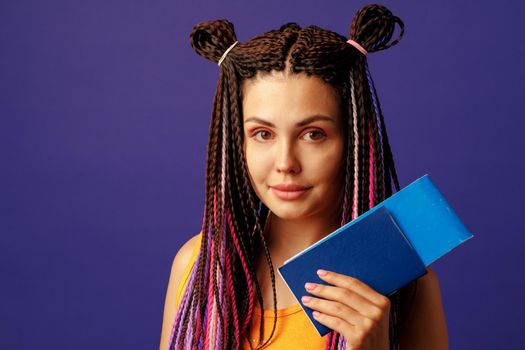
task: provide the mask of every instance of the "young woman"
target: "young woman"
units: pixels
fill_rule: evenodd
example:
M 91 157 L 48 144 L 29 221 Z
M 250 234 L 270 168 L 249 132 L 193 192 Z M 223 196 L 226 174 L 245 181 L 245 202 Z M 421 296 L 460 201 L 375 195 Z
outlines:
M 385 49 L 396 44 L 403 35 L 403 22 L 382 5 L 368 5 L 357 12 L 352 22 L 348 39 L 336 33 L 314 26 L 303 28 L 292 22 L 243 43 L 237 43 L 233 25 L 224 19 L 197 24 L 191 33 L 191 45 L 199 55 L 219 64 L 219 79 L 213 106 L 207 155 L 206 200 L 202 231 L 183 245 L 174 259 L 166 297 L 160 349 L 246 349 L 263 347 L 269 349 L 448 349 L 447 333 L 437 277 L 429 267 L 427 274 L 389 297 L 383 296 L 358 279 L 332 271 L 318 271 L 327 285 L 306 284 L 302 305 L 317 311 L 318 321 L 334 330 L 321 338 L 275 270 L 284 261 L 392 195 L 392 181 L 396 191 L 400 189 L 383 117 L 374 84 L 369 73 L 366 57 L 369 53 Z M 389 44 L 396 22 L 401 28 L 401 36 Z

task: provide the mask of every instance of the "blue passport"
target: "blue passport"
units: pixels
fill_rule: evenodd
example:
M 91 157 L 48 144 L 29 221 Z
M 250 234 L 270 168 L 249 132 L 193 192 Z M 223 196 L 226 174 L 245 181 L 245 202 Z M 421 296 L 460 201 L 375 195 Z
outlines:
M 301 297 L 309 294 L 304 287 L 305 282 L 325 283 L 316 274 L 317 269 L 325 269 L 357 278 L 384 295 L 388 296 L 412 281 L 426 274 L 426 266 L 473 236 L 467 229 L 441 193 L 427 174 L 407 186 L 363 214 L 286 261 L 278 270 L 279 273 L 320 335 L 323 336 L 331 330 L 314 319 L 312 314 L 313 310 L 304 306 L 300 301 Z

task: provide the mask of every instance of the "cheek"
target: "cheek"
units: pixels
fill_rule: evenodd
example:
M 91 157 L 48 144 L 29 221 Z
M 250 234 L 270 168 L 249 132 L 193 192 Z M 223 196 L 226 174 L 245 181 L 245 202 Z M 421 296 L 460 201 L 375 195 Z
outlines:
M 260 182 L 264 180 L 266 175 L 265 171 L 267 162 L 265 158 L 264 153 L 259 150 L 256 150 L 252 144 L 251 146 L 248 142 L 245 146 L 244 150 L 248 171 L 252 184 Z
M 334 144 L 332 148 L 319 153 L 313 152 L 308 152 L 308 162 L 303 162 L 306 168 L 303 167 L 303 170 L 307 170 L 308 173 L 322 181 L 328 181 L 332 183 L 341 175 L 343 168 L 342 164 L 344 155 L 342 145 L 338 144 Z
M 326 157 L 318 159 L 313 159 L 310 157 L 307 167 L 303 167 L 303 172 L 308 175 L 309 178 L 320 183 L 326 184 L 329 186 L 335 185 L 336 180 L 339 178 L 342 168 L 340 163 L 340 159 L 332 159 L 330 160 Z

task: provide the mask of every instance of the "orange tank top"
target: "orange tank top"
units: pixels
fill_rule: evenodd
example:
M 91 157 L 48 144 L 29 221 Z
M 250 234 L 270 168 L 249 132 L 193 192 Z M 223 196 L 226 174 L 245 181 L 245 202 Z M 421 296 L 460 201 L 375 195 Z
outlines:
M 277 319 L 275 331 L 270 342 L 264 349 L 307 349 L 316 350 L 325 348 L 326 336 L 321 338 L 305 314 L 299 304 L 295 304 L 289 307 L 277 310 Z M 202 237 L 200 232 L 190 258 L 189 262 L 184 271 L 181 282 L 176 292 L 175 302 L 176 308 L 187 283 L 193 266 L 199 251 Z M 257 344 L 259 332 L 261 309 L 256 306 L 254 312 L 251 323 L 251 333 L 249 339 L 245 339 L 243 348 L 247 350 L 251 349 L 248 341 L 252 341 L 254 350 Z M 263 340 L 263 344 L 269 336 L 272 329 L 274 316 L 273 309 L 265 309 L 263 318 L 265 338 Z

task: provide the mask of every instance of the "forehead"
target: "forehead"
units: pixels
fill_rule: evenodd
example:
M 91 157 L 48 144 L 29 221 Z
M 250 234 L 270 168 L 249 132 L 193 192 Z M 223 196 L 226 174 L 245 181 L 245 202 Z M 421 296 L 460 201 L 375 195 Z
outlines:
M 285 74 L 281 72 L 277 72 L 263 76 L 258 76 L 243 83 L 242 90 L 242 97 L 243 119 L 254 116 L 274 121 L 287 121 L 294 122 L 299 121 L 309 116 L 318 114 L 331 116 L 335 119 L 341 118 L 340 97 L 334 88 L 316 76 L 308 76 L 304 74 Z

